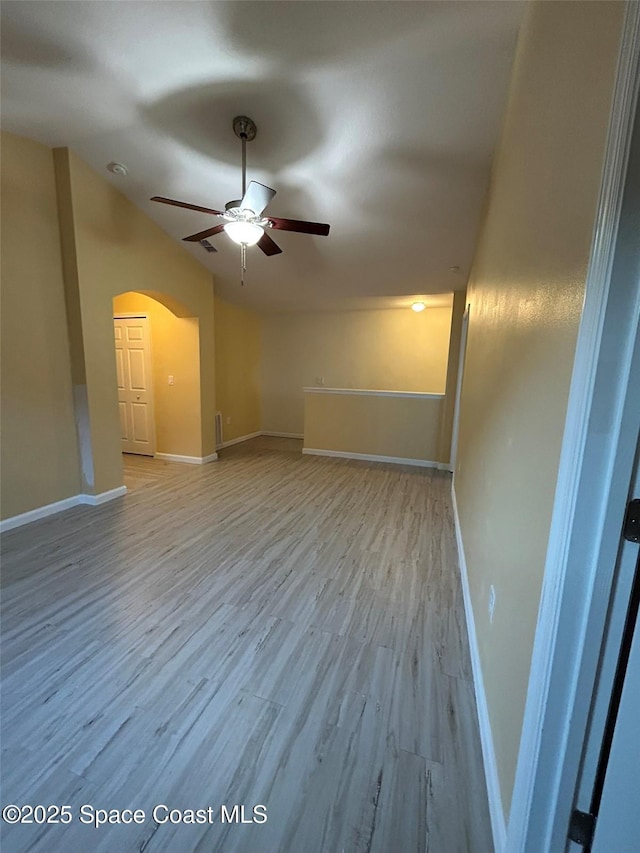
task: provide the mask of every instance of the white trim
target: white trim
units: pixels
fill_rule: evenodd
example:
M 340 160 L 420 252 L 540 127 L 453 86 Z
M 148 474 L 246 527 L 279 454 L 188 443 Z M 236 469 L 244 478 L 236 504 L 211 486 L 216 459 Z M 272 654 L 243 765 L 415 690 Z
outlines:
M 0 521 L 0 532 L 4 533 L 15 528 L 25 525 L 80 505 L 98 505 L 124 495 L 128 491 L 124 485 L 97 495 L 80 494 L 43 506 L 34 509 Z
M 241 443 L 259 437 L 263 434 L 259 431 L 253 433 L 244 435 L 228 441 L 223 441 L 222 444 L 218 445 L 218 449 L 227 447 Z
M 121 485 L 105 492 L 100 493 L 96 495 L 82 494 L 78 496 L 78 503 L 93 506 L 97 506 L 127 494 L 127 488 L 125 485 Z
M 451 494 L 460 573 L 468 635 L 481 744 L 494 848 L 497 853 L 504 853 L 506 842 L 506 821 L 501 796 L 500 786 L 491 726 L 483 678 L 481 662 L 469 585 L 468 574 L 454 486 L 453 481 Z
M 439 394 L 419 392 L 363 389 L 329 388 L 323 386 L 303 387 L 303 393 L 342 395 L 391 397 L 417 399 L 436 399 L 440 400 L 444 398 L 445 394 Z
M 80 503 L 79 494 L 71 497 L 46 505 L 37 508 L 0 521 L 0 532 L 5 532 L 12 529 L 38 520 L 63 511 L 76 506 Z
M 575 743 L 577 729 L 585 725 L 589 702 L 589 690 L 583 696 L 578 684 L 587 657 L 593 658 L 593 646 L 599 647 L 602 636 L 587 628 L 594 590 L 612 568 L 597 559 L 611 481 L 598 472 L 598 460 L 615 451 L 616 431 L 600 436 L 597 454 L 592 447 L 590 459 L 585 455 L 605 320 L 610 298 L 610 283 L 639 83 L 638 56 L 640 49 L 640 3 L 627 3 L 590 260 L 586 278 L 584 306 L 578 336 L 547 554 L 508 832 L 508 851 L 561 849 L 553 846 L 556 840 L 564 839 L 578 771 L 581 743 Z M 586 499 L 582 476 L 597 475 L 598 484 L 590 483 L 592 501 L 589 536 L 595 544 L 595 551 L 578 565 L 577 552 L 584 544 L 577 535 L 587 519 L 577 514 L 578 504 Z M 597 653 L 588 666 L 597 667 Z M 602 588 L 595 597 L 604 600 Z M 619 363 L 620 377 L 625 365 Z
M 272 431 L 264 431 L 264 430 L 260 432 L 260 435 L 265 436 L 287 438 L 303 440 L 304 436 L 303 434 Z
M 205 464 L 217 460 L 218 456 L 216 452 L 215 452 L 204 457 L 199 457 L 157 452 L 153 455 L 157 458 L 167 461 L 200 465 Z
M 456 380 L 456 384 L 454 408 L 454 413 L 450 451 L 450 466 L 449 470 L 454 471 L 457 455 L 461 400 L 461 396 L 465 362 L 470 310 L 470 303 L 467 303 L 462 319 L 459 351 L 458 370 Z
M 442 468 L 442 463 L 431 461 L 398 457 L 377 455 L 321 449 L 309 448 L 303 448 L 302 453 L 306 455 L 310 455 L 350 459 L 355 460 L 387 463 L 432 468 Z

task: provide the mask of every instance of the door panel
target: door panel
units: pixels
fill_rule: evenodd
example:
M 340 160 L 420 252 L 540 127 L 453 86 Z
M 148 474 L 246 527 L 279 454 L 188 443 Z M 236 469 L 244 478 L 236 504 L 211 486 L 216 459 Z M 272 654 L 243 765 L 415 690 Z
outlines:
M 150 441 L 148 418 L 148 410 L 146 404 L 132 403 L 131 407 L 133 424 L 133 441 L 147 443 Z
M 119 401 L 119 409 L 121 432 L 121 439 L 124 441 L 128 440 L 129 436 L 128 431 L 127 416 L 126 403 Z
M 129 348 L 127 353 L 128 357 L 128 364 L 130 384 L 130 389 L 138 391 L 142 390 L 147 391 L 147 380 L 145 368 L 145 351 L 137 348 L 133 349 Z
M 146 318 L 114 318 L 114 331 L 122 444 L 123 452 L 151 455 L 155 453 L 155 436 L 153 406 L 151 361 L 149 325 Z
M 116 348 L 116 358 L 117 380 L 117 386 L 119 391 L 124 390 L 125 386 L 125 382 L 124 375 L 125 377 L 123 358 L 123 353 L 122 349 Z M 118 340 L 116 337 L 116 343 Z

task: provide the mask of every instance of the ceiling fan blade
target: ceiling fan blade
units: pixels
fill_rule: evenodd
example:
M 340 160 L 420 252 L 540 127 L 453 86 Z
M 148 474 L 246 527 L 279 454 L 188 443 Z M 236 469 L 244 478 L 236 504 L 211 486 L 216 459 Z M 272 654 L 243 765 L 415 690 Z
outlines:
M 221 224 L 202 231 L 184 238 L 183 237 L 183 241 L 194 242 L 199 242 L 204 239 L 219 233 L 224 230 L 224 224 Z
M 273 217 L 269 216 L 268 218 L 273 228 L 279 230 L 291 231 L 316 235 L 325 236 L 329 235 L 330 225 L 326 224 L 311 222 Z
M 282 252 L 282 250 L 269 235 L 265 232 L 256 245 L 268 256 L 274 255 Z
M 216 210 L 180 201 L 158 196 L 154 196 L 150 200 L 162 203 L 180 207 L 205 213 L 216 215 L 223 215 L 221 211 Z
M 276 191 L 256 181 L 250 181 L 240 205 L 241 209 L 250 209 L 257 217 L 261 214 L 275 195 Z

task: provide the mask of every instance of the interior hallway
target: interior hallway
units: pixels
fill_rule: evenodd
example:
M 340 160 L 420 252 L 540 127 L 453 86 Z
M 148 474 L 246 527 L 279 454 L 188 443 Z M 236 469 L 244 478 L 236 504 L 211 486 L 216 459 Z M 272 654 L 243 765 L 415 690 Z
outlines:
M 219 462 L 199 467 L 126 456 L 127 497 L 97 508 L 79 507 L 3 535 L 2 696 L 3 802 L 70 804 L 75 814 L 83 803 L 105 808 L 143 808 L 147 813 L 145 824 L 94 828 L 83 825 L 3 827 L 4 850 L 217 851 L 275 851 L 484 853 L 491 849 L 491 835 L 450 502 L 450 475 L 439 471 L 302 456 L 298 441 L 262 438 L 223 450 Z M 180 809 L 239 804 L 267 806 L 268 822 L 261 825 L 156 825 L 149 814 L 159 802 Z

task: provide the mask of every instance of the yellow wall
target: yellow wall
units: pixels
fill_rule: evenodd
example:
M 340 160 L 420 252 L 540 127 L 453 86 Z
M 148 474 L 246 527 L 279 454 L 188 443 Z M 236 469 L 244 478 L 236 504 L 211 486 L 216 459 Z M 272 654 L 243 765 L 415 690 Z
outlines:
M 169 309 L 154 299 L 139 293 L 130 292 L 115 297 L 113 301 L 114 314 L 139 312 L 148 315 L 151 341 L 156 439 L 156 452 L 188 456 L 200 456 L 200 433 L 201 425 L 199 343 L 199 326 L 197 318 L 177 318 Z M 175 382 L 172 386 L 167 382 L 170 374 Z
M 440 423 L 444 398 L 402 397 L 377 395 L 339 394 L 306 392 L 304 396 L 304 449 L 312 449 L 393 457 L 425 461 L 438 461 L 438 444 Z
M 53 160 L 52 150 L 30 140 L 2 132 L 1 185 L 2 218 L 1 265 L 2 289 L 2 365 L 1 388 L 2 461 L 1 465 L 2 519 L 79 494 L 80 490 L 77 441 L 73 404 Z
M 198 317 L 200 333 L 200 383 L 201 421 L 196 456 L 207 456 L 215 451 L 215 404 L 213 286 L 211 274 L 124 196 L 68 149 L 55 149 L 55 158 L 64 253 L 66 261 L 65 276 L 69 302 L 77 304 L 83 334 L 81 344 L 72 348 L 77 381 L 87 383 L 78 393 L 86 393 L 88 414 L 86 428 L 93 453 L 93 481 L 86 484 L 86 489 L 100 494 L 123 483 L 113 339 L 113 297 L 125 291 L 143 291 L 169 304 L 181 316 Z
M 217 410 L 222 413 L 224 442 L 261 431 L 260 388 L 261 320 L 257 315 L 250 311 L 230 304 L 215 298 L 215 340 L 216 396 Z
M 303 386 L 315 386 L 322 377 L 325 387 L 418 391 L 441 394 L 445 389 L 451 314 L 451 307 L 429 308 L 419 314 L 407 309 L 268 315 L 263 321 L 262 395 L 262 427 L 267 431 L 302 434 L 304 426 Z
M 505 813 L 509 812 L 559 460 L 573 360 L 596 209 L 623 12 L 622 3 L 538 2 L 528 5 L 518 44 L 506 118 L 494 163 L 487 210 L 469 284 L 470 319 L 462 401 L 458 459 L 455 484 L 482 667 Z M 496 594 L 493 624 L 488 619 L 488 597 L 491 584 Z

